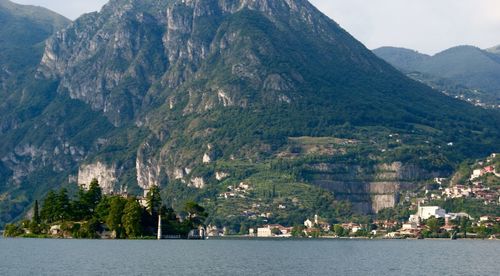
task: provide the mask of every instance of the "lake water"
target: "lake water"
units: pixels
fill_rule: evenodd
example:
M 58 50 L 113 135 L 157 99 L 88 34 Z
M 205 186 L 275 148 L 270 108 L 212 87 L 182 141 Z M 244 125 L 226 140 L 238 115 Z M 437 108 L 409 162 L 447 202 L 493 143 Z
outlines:
M 195 241 L 179 240 L 141 241 L 70 240 L 0 239 L 0 275 L 242 275 L 442 275 L 500 275 L 500 241 L 402 240 L 217 240 Z

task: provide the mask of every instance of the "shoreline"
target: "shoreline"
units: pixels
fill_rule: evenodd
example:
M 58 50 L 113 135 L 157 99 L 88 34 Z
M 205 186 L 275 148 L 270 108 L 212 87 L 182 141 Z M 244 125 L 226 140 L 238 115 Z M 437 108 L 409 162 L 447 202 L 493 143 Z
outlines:
M 340 242 L 355 241 L 398 241 L 447 241 L 451 242 L 458 241 L 469 241 L 486 242 L 484 241 L 493 242 L 497 242 L 500 240 L 496 239 L 491 240 L 489 239 L 460 239 L 456 240 L 442 239 L 424 239 L 420 240 L 416 239 L 324 239 L 320 238 L 314 239 L 288 238 L 284 239 L 280 238 L 212 238 L 205 240 L 208 241 L 271 241 L 269 242 L 276 241 L 319 241 L 332 241 L 332 242 L 336 241 Z M 80 241 L 149 241 L 151 242 L 156 241 L 160 242 L 169 241 L 194 241 L 196 240 L 180 239 L 164 239 L 160 240 L 146 239 L 83 239 L 61 238 L 42 238 L 4 237 L 0 237 L 0 240 L 57 240 Z M 197 240 L 200 241 L 205 241 L 203 240 Z
M 327 240 L 332 241 L 393 241 L 400 240 L 423 241 L 458 241 L 462 240 L 467 241 L 500 241 L 500 239 L 491 239 L 487 238 L 483 239 L 475 238 L 464 238 L 453 240 L 445 238 L 428 238 L 424 239 L 410 238 L 379 238 L 357 237 L 340 237 L 336 238 L 330 237 L 306 238 L 292 237 L 261 237 L 239 236 L 208 237 L 205 239 L 198 239 L 168 238 L 159 240 L 152 237 L 148 237 L 132 239 L 90 239 L 68 238 L 44 236 L 34 237 L 36 236 L 5 237 L 1 234 L 0 239 L 23 239 L 30 240 L 28 239 L 53 240 L 86 240 L 117 241 L 160 241 L 179 240 L 192 241 L 215 240 L 219 240 L 262 241 L 323 241 Z

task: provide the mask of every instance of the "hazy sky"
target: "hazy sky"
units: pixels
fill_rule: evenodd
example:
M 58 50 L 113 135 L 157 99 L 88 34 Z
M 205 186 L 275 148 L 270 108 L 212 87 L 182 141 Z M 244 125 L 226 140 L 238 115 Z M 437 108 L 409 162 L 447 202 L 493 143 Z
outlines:
M 355 0 L 311 0 L 318 8 L 332 18 L 369 48 L 374 48 L 387 45 L 411 48 L 426 53 L 433 53 L 443 50 L 452 46 L 468 44 L 484 48 L 500 44 L 500 0 Z M 83 13 L 98 10 L 108 0 L 13 0 L 14 2 L 44 6 L 68 17 L 74 19 Z

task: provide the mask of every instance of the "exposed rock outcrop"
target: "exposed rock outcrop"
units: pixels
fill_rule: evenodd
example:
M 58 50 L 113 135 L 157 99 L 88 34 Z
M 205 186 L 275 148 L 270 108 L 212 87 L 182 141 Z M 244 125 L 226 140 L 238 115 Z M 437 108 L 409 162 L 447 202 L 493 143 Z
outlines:
M 415 189 L 420 181 L 428 179 L 437 173 L 427 172 L 412 165 L 407 166 L 400 162 L 396 162 L 391 164 L 380 164 L 373 167 L 364 167 L 357 165 L 331 164 L 319 163 L 311 166 L 313 182 L 314 184 L 334 192 L 338 199 L 353 201 L 354 208 L 358 211 L 366 213 L 376 213 L 382 209 L 394 207 L 398 202 L 399 195 L 400 191 Z
M 152 145 L 148 142 L 142 145 L 138 152 L 136 160 L 136 170 L 137 182 L 138 186 L 144 190 L 148 190 L 152 187 L 156 186 L 161 187 L 161 178 L 167 175 L 163 176 L 161 163 L 158 159 L 159 157 L 154 157 L 155 148 L 151 146 Z
M 201 80 L 210 76 L 196 72 L 202 67 L 205 60 L 220 50 L 228 50 L 243 42 L 250 43 L 249 38 L 240 32 L 227 32 L 222 25 L 219 30 L 207 28 L 215 18 L 219 20 L 245 9 L 258 11 L 268 16 L 270 20 L 274 20 L 277 13 L 294 13 L 290 18 L 298 16 L 311 20 L 316 10 L 309 4 L 300 0 L 275 1 L 267 0 L 252 1 L 242 0 L 217 1 L 207 0 L 184 1 L 120 1 L 114 0 L 103 7 L 102 12 L 87 14 L 78 19 L 68 28 L 58 33 L 47 41 L 45 51 L 38 72 L 39 77 L 60 79 L 59 92 L 68 94 L 72 98 L 84 101 L 95 109 L 103 112 L 116 127 L 135 117 L 143 106 L 148 106 L 157 90 L 170 88 L 175 89 L 185 83 L 191 76 Z M 270 74 L 259 69 L 262 65 L 259 51 L 271 54 L 270 49 L 261 48 L 257 51 L 249 50 L 239 57 L 240 62 L 231 66 L 231 73 L 242 79 L 247 79 L 254 89 L 284 92 L 295 90 L 294 81 L 301 75 L 295 72 L 295 77 L 290 77 L 285 74 Z M 247 100 L 239 91 L 240 87 L 228 84 L 223 86 L 206 86 L 204 90 L 189 94 L 191 98 L 185 109 L 185 113 L 210 109 L 217 103 L 226 107 L 235 106 L 246 106 Z M 291 99 L 287 94 L 272 94 L 275 101 L 291 103 Z M 169 105 L 171 109 L 177 101 L 175 96 L 170 96 Z M 323 24 L 331 24 L 327 18 L 315 18 Z M 323 30 L 313 29 L 319 35 L 324 36 Z M 221 38 L 217 37 L 218 32 L 222 33 Z
M 218 170 L 215 174 L 216 179 L 219 181 L 221 181 L 230 176 L 230 174 L 225 172 L 220 172 Z
M 191 179 L 190 184 L 188 184 L 189 187 L 193 187 L 198 189 L 202 189 L 206 186 L 205 181 L 202 177 L 196 177 Z
M 112 194 L 120 191 L 117 186 L 118 181 L 116 165 L 112 165 L 110 166 L 106 165 L 101 162 L 97 162 L 93 164 L 81 165 L 78 172 L 78 185 L 84 188 L 84 189 L 88 189 L 93 179 L 97 179 L 102 190 L 104 194 Z

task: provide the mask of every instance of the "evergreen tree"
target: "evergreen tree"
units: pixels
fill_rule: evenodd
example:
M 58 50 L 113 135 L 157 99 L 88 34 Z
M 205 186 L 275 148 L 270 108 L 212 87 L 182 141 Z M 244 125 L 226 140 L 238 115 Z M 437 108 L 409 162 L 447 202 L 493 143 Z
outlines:
M 127 236 L 131 238 L 139 237 L 142 232 L 141 225 L 141 221 L 142 209 L 140 205 L 135 198 L 128 199 L 124 209 L 124 213 L 122 219 L 123 227 Z
M 78 221 L 80 221 L 89 216 L 88 209 L 86 206 L 85 201 L 85 195 L 86 193 L 82 187 L 80 187 L 77 194 L 77 200 L 73 201 L 72 200 L 73 220 Z
M 123 212 L 126 202 L 124 198 L 117 196 L 115 196 L 111 198 L 109 211 L 106 221 L 106 223 L 108 227 L 111 231 L 115 231 L 117 239 L 118 238 L 123 238 L 124 234 L 122 222 Z
M 146 199 L 148 212 L 154 217 L 158 216 L 158 213 L 160 208 L 162 204 L 162 199 L 160 194 L 160 190 L 158 186 L 153 186 L 149 191 L 147 194 Z
M 101 200 L 97 206 L 96 205 L 96 209 L 94 213 L 94 217 L 99 221 L 103 223 L 106 221 L 109 214 L 110 204 L 110 198 L 105 196 L 103 196 Z
M 34 207 L 33 218 L 30 224 L 30 229 L 31 233 L 36 234 L 40 234 L 41 232 L 41 221 L 40 217 L 38 200 L 36 200 L 35 203 Z
M 67 189 L 63 188 L 62 188 L 57 196 L 57 198 L 55 208 L 55 217 L 57 221 L 65 221 L 71 218 L 72 213 L 71 206 L 72 208 L 71 203 L 69 198 Z
M 190 201 L 185 204 L 184 211 L 188 213 L 188 217 L 187 220 L 191 223 L 193 227 L 196 227 L 203 224 L 206 219 L 208 215 L 205 211 L 205 209 L 197 203 L 192 201 Z
M 56 221 L 56 216 L 55 218 L 56 212 L 56 203 L 58 199 L 57 195 L 53 190 L 49 191 L 45 199 L 44 200 L 42 208 L 40 215 L 42 220 L 48 223 L 52 223 L 52 222 Z
M 165 234 L 171 235 L 175 235 L 179 234 L 180 223 L 179 222 L 177 218 L 177 214 L 175 212 L 172 208 L 167 208 L 163 205 L 160 212 L 161 213 L 162 223 L 162 232 Z
M 95 211 L 98 205 L 102 198 L 102 191 L 96 179 L 93 179 L 89 186 L 89 190 L 85 191 L 81 187 L 78 193 L 78 200 L 73 203 L 75 220 L 89 219 L 92 218 Z
M 39 210 L 39 205 L 38 200 L 35 200 L 34 211 L 33 218 L 33 222 L 34 222 L 39 225 L 40 223 L 41 225 L 41 220 Z
M 85 195 L 85 198 L 88 206 L 91 212 L 91 213 L 95 211 L 96 206 L 98 205 L 102 198 L 102 190 L 100 187 L 97 179 L 93 179 L 90 184 L 89 189 Z

